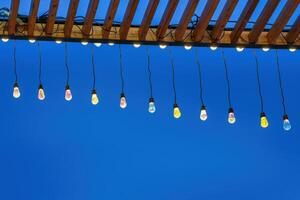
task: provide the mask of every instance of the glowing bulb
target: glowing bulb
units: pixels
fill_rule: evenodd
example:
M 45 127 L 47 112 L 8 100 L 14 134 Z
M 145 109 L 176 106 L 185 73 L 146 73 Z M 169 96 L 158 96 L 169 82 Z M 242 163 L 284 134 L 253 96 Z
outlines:
M 2 37 L 2 41 L 4 42 L 8 42 L 9 40 L 9 38 L 7 37 Z
M 62 40 L 58 39 L 54 41 L 57 43 L 55 44 L 61 44 L 62 42 Z
M 237 46 L 239 47 L 236 47 L 236 49 L 238 52 L 242 52 L 244 49 L 245 48 L 241 46 Z
M 38 99 L 40 100 L 44 100 L 45 98 L 45 93 L 42 85 L 39 85 L 38 92 Z
M 218 46 L 215 44 L 211 44 L 210 49 L 214 51 L 217 50 Z
M 269 124 L 268 125 L 268 121 L 265 113 L 263 111 L 260 116 L 261 120 L 261 127 L 263 128 L 267 128 Z
M 65 100 L 67 101 L 71 101 L 72 99 L 72 95 L 71 90 L 69 86 L 70 85 L 67 85 L 65 91 Z
M 19 98 L 21 95 L 19 88 L 18 83 L 15 83 L 13 89 L 13 97 L 15 98 Z
M 271 49 L 268 47 L 264 47 L 261 49 L 265 52 L 267 52 Z
M 177 119 L 181 117 L 181 112 L 177 104 L 175 103 L 173 107 L 173 114 L 174 118 L 175 118 Z
M 99 102 L 98 96 L 97 95 L 96 90 L 92 90 L 92 95 L 91 102 L 93 105 L 97 105 Z
M 206 121 L 208 117 L 207 114 L 206 107 L 203 105 L 202 105 L 200 114 L 200 118 L 202 121 Z
M 31 43 L 35 43 L 37 41 L 34 39 L 29 39 L 30 44 Z
M 120 106 L 123 110 L 124 109 L 127 107 L 127 102 L 125 96 L 125 94 L 123 93 L 121 93 L 120 102 Z
M 295 52 L 296 50 L 296 48 L 294 47 L 290 47 L 289 50 L 291 52 Z
M 167 45 L 162 43 L 163 44 L 161 44 L 158 46 L 162 49 L 164 49 L 168 46 Z
M 283 118 L 283 126 L 284 130 L 289 131 L 291 128 L 291 124 L 289 120 L 287 115 L 284 115 Z
M 87 41 L 82 41 L 81 44 L 85 46 L 89 44 L 88 43 Z
M 154 104 L 154 100 L 155 99 L 151 98 L 149 100 L 149 108 L 148 109 L 149 113 L 154 113 L 156 111 L 155 102 Z
M 233 108 L 229 108 L 228 117 L 228 123 L 233 124 L 237 121 L 236 120 Z
M 114 43 L 113 42 L 109 42 L 108 45 L 110 46 L 114 46 Z
M 133 46 L 136 48 L 138 48 L 142 45 L 139 43 L 133 43 Z
M 185 44 L 184 47 L 186 50 L 190 50 L 192 47 L 193 46 L 189 44 Z
M 99 47 L 103 44 L 101 43 L 95 43 L 93 44 L 97 47 Z

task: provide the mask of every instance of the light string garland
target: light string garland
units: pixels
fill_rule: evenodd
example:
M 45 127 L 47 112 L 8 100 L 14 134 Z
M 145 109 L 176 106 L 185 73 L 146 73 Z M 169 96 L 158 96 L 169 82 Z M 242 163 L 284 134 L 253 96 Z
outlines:
M 15 77 L 15 81 L 13 87 L 13 97 L 17 99 L 18 98 L 22 95 L 21 94 L 19 87 L 18 80 L 17 68 L 16 55 L 16 40 L 14 40 L 13 56 L 13 68 Z
M 277 71 L 279 82 L 281 96 L 283 111 L 283 129 L 287 131 L 289 131 L 291 128 L 291 124 L 290 122 L 286 111 L 285 100 L 283 88 L 283 86 L 281 74 L 279 60 L 278 50 L 276 48 L 275 53 L 276 51 L 276 57 Z
M 202 67 L 200 63 L 199 58 L 198 48 L 195 48 L 195 58 L 197 66 L 198 71 L 199 83 L 200 88 L 200 92 L 199 94 L 201 103 L 200 118 L 202 121 L 206 121 L 208 117 L 207 113 L 206 108 L 203 97 L 203 85 L 202 81 L 203 83 L 202 76 Z
M 147 59 L 147 67 L 148 71 L 149 85 L 150 93 L 149 104 L 148 109 L 149 113 L 154 113 L 156 110 L 155 102 L 153 96 L 152 79 L 152 74 L 150 64 L 150 56 L 149 52 L 148 47 L 146 47 Z
M 229 106 L 228 113 L 228 122 L 229 124 L 233 124 L 237 121 L 236 120 L 233 108 L 231 102 L 231 90 L 229 77 L 228 73 L 228 69 L 225 56 L 224 54 L 224 50 L 223 47 L 221 51 L 224 64 L 225 74 L 227 86 L 227 97 Z
M 121 89 L 120 102 L 120 106 L 123 110 L 124 109 L 127 107 L 127 103 L 124 90 L 124 77 L 123 72 L 124 74 L 123 70 L 124 72 L 123 66 L 124 68 L 122 60 L 122 51 L 120 43 L 119 45 L 119 55 L 120 67 L 120 71 L 121 85 Z
M 65 100 L 67 101 L 71 101 L 72 99 L 72 93 L 69 85 L 70 73 L 68 62 L 68 49 L 66 41 L 65 44 L 65 63 L 67 79 L 66 80 L 65 95 Z
M 96 88 L 96 77 L 95 70 L 94 55 L 94 49 L 92 45 L 91 47 L 91 60 L 92 66 L 93 82 L 93 86 L 91 96 L 91 102 L 93 105 L 97 105 L 99 103 L 99 99 L 97 95 Z
M 179 107 L 177 103 L 177 95 L 176 91 L 175 76 L 175 72 L 174 59 L 172 53 L 171 48 L 169 48 L 169 54 L 171 63 L 172 71 L 172 83 L 174 95 L 174 101 L 173 110 L 173 114 L 174 118 L 178 119 L 179 118 L 181 117 L 181 112 Z
M 44 88 L 42 82 L 42 54 L 40 44 L 40 42 L 37 42 L 39 55 L 39 79 L 38 94 L 38 99 L 42 101 L 45 99 L 45 95 Z
M 256 62 L 256 75 L 258 87 L 258 89 L 260 100 L 261 109 L 260 118 L 260 124 L 262 128 L 267 128 L 269 125 L 267 117 L 264 111 L 264 106 L 262 92 L 261 88 L 261 84 L 259 72 L 259 64 L 257 55 L 255 50 L 253 50 L 253 54 Z

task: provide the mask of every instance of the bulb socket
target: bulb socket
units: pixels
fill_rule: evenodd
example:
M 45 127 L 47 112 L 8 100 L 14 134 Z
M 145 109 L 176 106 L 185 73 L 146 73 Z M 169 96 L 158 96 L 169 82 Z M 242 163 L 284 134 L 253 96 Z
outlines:
M 233 108 L 229 108 L 228 113 L 234 113 L 234 112 Z
M 283 120 L 287 120 L 288 119 L 288 115 L 286 114 L 283 115 Z
M 154 103 L 154 98 L 152 97 L 150 98 L 149 99 L 149 103 Z
M 16 88 L 14 87 L 19 87 L 18 83 L 16 82 L 15 82 L 13 87 Z
M 96 90 L 94 88 L 92 91 L 92 94 L 96 94 Z
M 265 112 L 261 112 L 260 117 L 266 117 L 266 116 Z
M 40 83 L 38 89 L 43 89 L 42 83 L 41 85 Z
M 201 110 L 206 110 L 206 109 L 205 105 L 202 105 Z
M 125 96 L 124 92 L 123 94 L 122 92 L 120 95 L 120 98 L 124 98 Z
M 178 104 L 176 103 L 174 103 L 173 108 L 178 108 Z
M 70 90 L 70 86 L 67 84 L 65 88 L 65 90 Z

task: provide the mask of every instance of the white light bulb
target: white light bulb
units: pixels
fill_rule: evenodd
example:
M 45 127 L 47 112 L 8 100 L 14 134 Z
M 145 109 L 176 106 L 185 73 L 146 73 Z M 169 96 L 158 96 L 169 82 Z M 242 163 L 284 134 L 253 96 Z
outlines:
M 9 40 L 9 38 L 7 37 L 2 37 L 2 41 L 4 42 L 8 42 Z
M 264 47 L 261 49 L 265 52 L 267 52 L 271 49 L 268 47 Z
M 35 43 L 37 41 L 34 39 L 29 39 L 30 44 L 31 43 Z
M 99 47 L 103 44 L 101 43 L 95 43 L 93 44 L 97 47 Z
M 236 49 L 238 52 L 242 52 L 244 49 L 245 48 L 241 46 L 237 46 L 239 47 L 236 47 Z
M 290 47 L 289 50 L 291 52 L 295 52 L 296 50 L 296 48 L 294 47 Z
M 190 50 L 192 47 L 193 46 L 189 44 L 185 44 L 184 47 L 186 50 Z
M 89 43 L 86 41 L 82 41 L 81 44 L 85 46 Z
M 113 42 L 109 42 L 108 45 L 110 46 L 114 46 L 114 43 Z
M 127 103 L 126 98 L 124 93 L 121 93 L 120 102 L 120 106 L 123 110 L 124 109 L 127 107 Z
M 138 48 L 142 45 L 139 43 L 133 43 L 133 46 L 136 48 Z
M 214 51 L 217 50 L 218 46 L 215 44 L 211 44 L 210 49 Z
M 20 90 L 18 84 L 19 83 L 15 83 L 13 87 L 13 97 L 15 98 L 19 98 L 21 95 Z
M 42 85 L 39 85 L 38 92 L 38 99 L 42 101 L 43 100 L 45 99 L 45 93 Z
M 57 43 L 55 44 L 61 44 L 62 42 L 62 40 L 58 39 L 54 41 Z
M 72 99 L 72 95 L 71 90 L 69 85 L 67 85 L 65 89 L 65 100 L 67 101 L 71 101 Z
M 162 49 L 164 49 L 168 46 L 165 44 L 161 44 L 158 46 Z

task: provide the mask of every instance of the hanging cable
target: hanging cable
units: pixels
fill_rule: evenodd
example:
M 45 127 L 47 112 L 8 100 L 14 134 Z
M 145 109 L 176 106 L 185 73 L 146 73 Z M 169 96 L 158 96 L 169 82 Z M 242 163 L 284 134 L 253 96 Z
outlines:
M 200 91 L 200 98 L 202 105 L 206 105 L 204 104 L 203 95 L 203 87 L 202 72 L 202 67 L 199 61 L 199 55 L 198 50 L 199 49 L 195 48 L 195 58 L 198 70 L 199 81 Z
M 146 47 L 147 59 L 147 63 L 148 75 L 149 81 L 150 93 L 150 97 L 153 98 L 152 83 L 152 74 L 150 66 L 150 57 L 148 49 L 148 47 Z
M 68 62 L 68 51 L 67 42 L 65 42 L 65 64 L 67 75 L 66 85 L 69 85 L 69 80 L 70 74 Z
M 123 68 L 122 55 L 121 44 L 119 44 L 119 55 L 120 69 L 121 86 L 121 90 L 123 94 L 124 92 L 124 81 Z
M 40 44 L 40 42 L 37 42 L 38 47 L 39 59 L 39 83 L 41 86 L 42 82 L 42 77 L 41 79 L 42 73 L 42 54 Z
M 285 101 L 283 87 L 281 75 L 279 60 L 278 51 L 276 48 L 275 53 L 276 51 L 276 56 L 277 70 L 279 81 L 280 90 L 281 94 L 281 100 L 282 100 L 281 102 L 283 107 L 284 115 L 286 115 L 286 110 Z
M 18 83 L 18 78 L 17 69 L 16 54 L 16 40 L 14 40 L 13 56 L 13 58 L 14 64 L 13 62 L 14 71 L 15 79 L 15 83 Z
M 169 55 L 171 63 L 172 71 L 172 83 L 174 95 L 174 103 L 177 104 L 177 96 L 176 89 L 175 78 L 175 74 L 174 59 L 172 53 L 171 48 L 169 48 Z
M 264 112 L 264 106 L 262 93 L 261 86 L 259 71 L 259 65 L 258 58 L 256 52 L 256 50 L 253 50 L 253 54 L 255 58 L 256 64 L 256 76 L 258 85 L 258 89 L 260 98 L 261 110 L 261 112 Z
M 92 45 L 91 48 L 91 61 L 92 65 L 93 79 L 93 90 L 95 90 L 96 82 L 95 66 L 94 59 L 94 49 Z
M 228 74 L 228 69 L 225 56 L 224 53 L 224 49 L 223 47 L 221 52 L 222 52 L 223 63 L 224 61 L 225 74 L 227 85 L 227 97 L 230 109 L 232 107 L 231 100 L 231 93 L 230 82 Z

